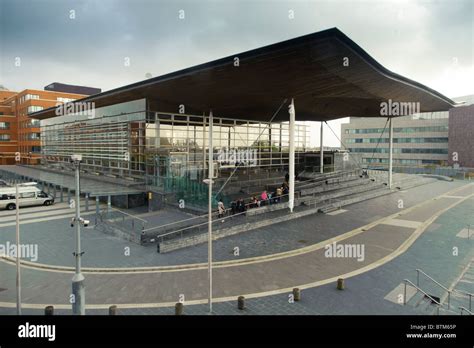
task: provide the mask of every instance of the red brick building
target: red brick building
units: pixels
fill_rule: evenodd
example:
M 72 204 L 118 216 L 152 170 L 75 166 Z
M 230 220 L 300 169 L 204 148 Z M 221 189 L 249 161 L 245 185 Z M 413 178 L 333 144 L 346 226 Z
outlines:
M 69 93 L 62 92 L 57 90 L 53 91 L 26 89 L 20 92 L 16 92 L 3 89 L 0 90 L 0 165 L 5 164 L 15 164 L 15 153 L 20 152 L 20 164 L 35 164 L 39 163 L 41 152 L 40 130 L 39 121 L 29 118 L 28 114 L 54 106 L 60 103 L 64 103 L 85 97 L 85 94 Z M 74 87 L 75 86 L 61 85 L 62 86 Z

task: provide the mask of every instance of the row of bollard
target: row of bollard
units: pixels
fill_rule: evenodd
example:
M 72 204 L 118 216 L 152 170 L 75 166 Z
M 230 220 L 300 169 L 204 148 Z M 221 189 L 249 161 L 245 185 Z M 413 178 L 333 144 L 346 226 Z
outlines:
M 181 301 L 175 304 L 175 315 L 184 315 L 184 305 Z M 245 297 L 240 295 L 237 299 L 237 307 L 240 311 L 245 309 Z M 298 288 L 294 288 L 292 291 L 294 301 L 301 301 L 301 290 Z M 345 287 L 343 278 L 339 278 L 337 281 L 337 286 L 336 286 L 338 290 L 344 290 Z M 116 305 L 109 306 L 109 315 L 117 315 L 118 309 Z M 54 306 L 46 306 L 45 309 L 45 315 L 54 315 Z
M 48 306 L 46 307 L 45 308 L 45 315 L 54 315 L 54 306 Z M 109 315 L 117 315 L 117 306 L 115 305 L 113 305 L 109 307 Z

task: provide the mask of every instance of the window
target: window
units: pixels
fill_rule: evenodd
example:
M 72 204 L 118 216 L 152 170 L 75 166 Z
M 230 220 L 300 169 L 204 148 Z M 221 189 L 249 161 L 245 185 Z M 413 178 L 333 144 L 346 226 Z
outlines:
M 0 141 L 9 141 L 10 139 L 10 135 L 8 134 L 0 134 Z
M 23 192 L 25 193 L 20 193 L 19 198 L 34 198 L 35 196 L 35 192 Z
M 73 101 L 77 100 L 76 99 L 70 98 L 61 97 L 57 97 L 57 101 L 61 102 L 66 103 Z
M 44 108 L 40 106 L 30 106 L 27 108 L 27 112 L 28 114 L 31 113 L 43 110 Z
M 40 126 L 40 120 L 32 119 L 27 123 L 27 127 L 30 128 L 39 128 Z
M 39 198 L 48 198 L 48 195 L 44 192 L 42 191 L 38 193 L 37 196 Z
M 31 133 L 27 134 L 27 140 L 39 140 L 40 138 L 40 133 Z
M 0 122 L 0 129 L 5 130 L 10 129 L 10 123 L 8 122 Z
M 0 200 L 10 200 L 15 198 L 14 195 L 7 194 L 3 194 L 1 195 L 0 196 Z
M 430 132 L 448 132 L 448 125 L 445 126 L 438 126 L 418 127 L 414 127 L 394 128 L 394 133 L 407 133 Z M 350 129 L 346 130 L 346 134 L 360 134 L 381 133 L 388 134 L 388 128 L 385 129 L 381 128 L 372 128 L 368 129 Z
M 448 154 L 448 149 L 444 149 L 416 148 L 394 148 L 392 153 L 400 153 L 423 154 Z M 388 153 L 390 149 L 386 148 L 382 148 L 349 148 L 349 152 L 362 153 Z
M 24 97 L 24 101 L 32 99 L 39 99 L 39 95 L 31 94 L 26 94 Z

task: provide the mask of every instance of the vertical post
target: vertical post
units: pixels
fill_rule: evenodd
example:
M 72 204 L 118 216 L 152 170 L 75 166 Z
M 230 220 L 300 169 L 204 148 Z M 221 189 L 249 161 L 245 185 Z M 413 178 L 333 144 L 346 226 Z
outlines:
M 16 219 L 16 285 L 17 315 L 21 315 L 21 290 L 20 257 L 19 253 L 20 253 L 20 242 L 19 207 L 19 192 L 18 183 L 15 186 L 15 197 Z
M 89 193 L 85 193 L 85 211 L 88 212 L 89 210 Z
M 291 102 L 289 109 L 289 119 L 290 117 L 289 124 L 289 206 L 290 212 L 293 212 L 294 204 L 294 199 L 295 177 L 295 111 L 294 100 L 292 97 Z
M 98 195 L 95 197 L 96 205 L 96 217 L 95 215 L 96 224 L 97 226 L 98 221 L 99 213 L 100 215 L 99 199 L 100 197 Z
M 320 173 L 323 174 L 324 172 L 324 156 L 323 139 L 323 127 L 324 123 L 325 122 L 321 121 L 320 130 Z
M 205 135 L 206 129 L 206 118 L 204 113 L 203 116 L 203 153 L 203 176 L 204 178 L 206 167 L 206 157 L 205 159 L 206 151 L 206 139 Z
M 107 197 L 107 213 L 110 213 L 111 207 L 111 197 L 109 194 Z
M 63 200 L 63 187 L 61 186 L 59 186 L 60 192 L 60 201 L 62 204 Z
M 72 309 L 74 314 L 79 315 L 85 315 L 85 304 L 84 281 L 84 277 L 81 272 L 81 258 L 82 252 L 81 252 L 80 229 L 81 222 L 80 221 L 80 161 L 75 161 L 75 221 L 76 233 L 75 237 L 76 241 L 76 250 L 74 254 L 76 263 L 75 268 L 75 273 L 72 280 L 72 291 L 74 298 L 72 305 Z
M 392 173 L 393 153 L 393 128 L 392 117 L 390 117 L 389 120 L 389 156 L 388 175 L 388 186 L 390 190 L 392 187 Z
M 208 156 L 208 177 L 209 181 L 208 185 L 208 269 L 209 291 L 209 297 L 208 301 L 209 305 L 209 312 L 212 313 L 212 194 L 213 172 L 213 114 L 211 109 L 209 116 L 209 127 Z

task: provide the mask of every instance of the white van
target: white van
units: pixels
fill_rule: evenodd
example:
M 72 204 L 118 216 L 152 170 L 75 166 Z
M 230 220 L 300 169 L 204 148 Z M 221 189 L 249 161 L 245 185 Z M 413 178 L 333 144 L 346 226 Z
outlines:
M 50 205 L 54 203 L 54 198 L 50 195 L 47 194 L 36 187 L 32 186 L 26 187 L 19 187 L 19 207 L 35 206 L 40 205 Z M 5 209 L 12 210 L 16 208 L 15 204 L 16 202 L 15 196 L 16 192 L 15 187 L 11 187 L 5 188 L 1 187 L 0 190 L 0 209 Z

